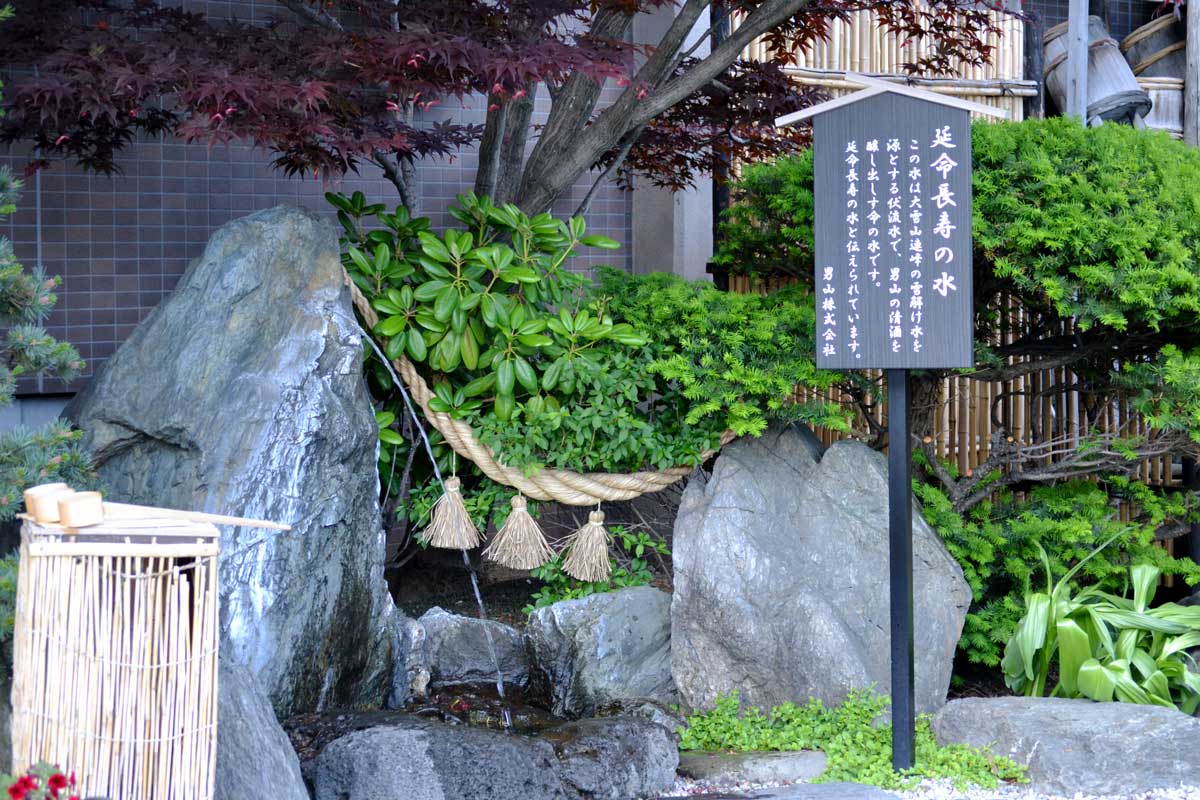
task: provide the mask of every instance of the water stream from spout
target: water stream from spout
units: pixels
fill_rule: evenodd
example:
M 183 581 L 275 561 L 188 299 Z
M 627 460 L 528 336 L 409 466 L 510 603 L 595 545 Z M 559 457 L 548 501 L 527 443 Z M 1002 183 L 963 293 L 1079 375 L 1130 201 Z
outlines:
M 479 584 L 477 573 L 466 550 L 461 551 L 463 562 L 468 572 L 483 630 L 496 676 L 496 687 L 501 705 L 501 716 L 505 731 L 511 732 L 512 728 L 511 712 L 507 704 L 504 679 L 484 602 Z M 354 324 L 371 347 L 388 372 L 393 382 L 401 392 L 407 409 L 420 436 L 433 468 L 435 477 L 445 490 L 444 482 L 425 429 L 415 409 L 406 386 L 395 372 L 390 362 L 369 333 L 361 328 L 355 319 Z

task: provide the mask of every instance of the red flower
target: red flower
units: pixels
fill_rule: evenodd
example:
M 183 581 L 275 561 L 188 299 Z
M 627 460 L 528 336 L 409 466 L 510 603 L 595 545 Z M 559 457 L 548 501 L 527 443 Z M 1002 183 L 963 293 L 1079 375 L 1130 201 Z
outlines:
M 11 800 L 24 800 L 27 792 L 22 783 L 22 781 L 17 781 L 8 788 L 8 794 Z
M 65 789 L 68 785 L 68 780 L 66 776 L 60 773 L 55 773 L 49 777 L 47 786 L 53 797 L 57 798 L 60 790 Z

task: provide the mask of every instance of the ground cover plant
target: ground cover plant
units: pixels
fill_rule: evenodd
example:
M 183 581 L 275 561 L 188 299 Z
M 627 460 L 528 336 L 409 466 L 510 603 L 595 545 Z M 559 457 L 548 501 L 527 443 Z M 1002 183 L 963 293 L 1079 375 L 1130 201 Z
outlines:
M 911 788 L 925 778 L 950 780 L 960 791 L 972 786 L 995 788 L 1003 782 L 1023 781 L 1024 769 L 1007 758 L 963 745 L 941 746 L 935 741 L 927 715 L 918 718 L 916 733 L 916 768 L 898 774 L 891 766 L 891 724 L 876 724 L 889 701 L 867 689 L 852 692 L 843 704 L 831 708 L 814 699 L 800 706 L 788 702 L 765 712 L 755 708 L 742 708 L 737 691 L 718 698 L 712 710 L 691 715 L 679 732 L 681 750 L 772 751 L 813 749 L 825 752 L 828 766 L 816 782 L 858 782 L 894 789 Z

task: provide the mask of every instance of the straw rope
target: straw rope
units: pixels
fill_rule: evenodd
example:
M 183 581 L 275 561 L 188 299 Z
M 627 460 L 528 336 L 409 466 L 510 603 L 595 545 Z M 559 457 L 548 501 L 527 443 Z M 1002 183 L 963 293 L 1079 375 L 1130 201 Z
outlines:
M 473 462 L 493 481 L 515 488 L 525 496 L 542 501 L 556 501 L 567 505 L 590 506 L 603 501 L 623 501 L 666 488 L 692 472 L 694 467 L 676 467 L 659 471 L 644 471 L 626 474 L 610 473 L 580 473 L 558 469 L 544 469 L 527 476 L 522 469 L 504 466 L 488 447 L 476 439 L 470 425 L 445 413 L 432 410 L 428 403 L 435 395 L 410 361 L 402 354 L 391 362 L 398 375 L 402 378 L 430 424 L 440 432 L 454 451 Z M 369 330 L 374 328 L 380 320 L 366 297 L 346 272 L 344 279 L 350 290 L 353 303 Z M 735 438 L 732 431 L 725 431 L 719 444 L 723 446 Z M 703 453 L 705 459 L 716 451 Z

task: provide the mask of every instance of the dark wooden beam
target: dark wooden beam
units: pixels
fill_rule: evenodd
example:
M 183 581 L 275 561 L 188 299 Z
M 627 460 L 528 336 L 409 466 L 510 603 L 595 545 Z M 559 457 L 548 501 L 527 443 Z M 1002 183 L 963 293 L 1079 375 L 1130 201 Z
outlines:
M 1186 53 L 1186 69 L 1184 95 L 1184 141 L 1193 146 L 1200 146 L 1200 2 L 1187 3 L 1186 10 L 1187 38 Z
M 1045 21 L 1041 13 L 1035 10 L 1029 10 L 1024 28 L 1024 79 L 1037 82 L 1037 95 L 1025 99 L 1025 118 L 1043 118 L 1045 114 L 1045 88 L 1044 47 Z

